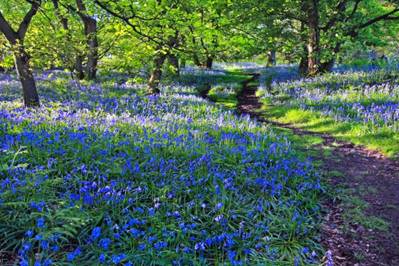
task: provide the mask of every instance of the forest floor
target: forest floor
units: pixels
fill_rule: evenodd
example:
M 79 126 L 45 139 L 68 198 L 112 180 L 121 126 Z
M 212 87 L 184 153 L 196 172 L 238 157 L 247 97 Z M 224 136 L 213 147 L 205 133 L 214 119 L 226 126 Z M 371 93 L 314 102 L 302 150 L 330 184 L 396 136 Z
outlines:
M 278 123 L 267 119 L 267 113 L 260 111 L 262 105 L 256 95 L 258 74 L 251 74 L 251 78 L 243 82 L 243 87 L 239 95 L 237 108 L 239 112 L 248 114 L 255 119 L 269 124 L 277 129 L 289 130 L 294 136 L 302 138 L 320 138 L 320 142 L 306 148 L 315 160 L 319 161 L 326 186 L 327 196 L 323 203 L 324 220 L 321 229 L 321 240 L 328 254 L 332 255 L 335 265 L 399 265 L 399 162 L 388 158 L 378 152 L 351 143 L 340 141 L 327 134 L 316 133 L 301 129 L 289 124 Z

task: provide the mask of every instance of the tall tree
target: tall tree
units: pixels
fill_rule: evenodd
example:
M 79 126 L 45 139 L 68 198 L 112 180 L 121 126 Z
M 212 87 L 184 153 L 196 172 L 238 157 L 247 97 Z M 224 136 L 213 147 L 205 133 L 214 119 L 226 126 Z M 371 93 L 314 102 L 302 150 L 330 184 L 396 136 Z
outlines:
M 0 30 L 4 35 L 8 41 L 12 48 L 13 53 L 17 72 L 22 85 L 24 102 L 25 106 L 30 107 L 35 107 L 40 105 L 39 97 L 37 92 L 35 80 L 29 63 L 30 57 L 26 50 L 24 46 L 24 42 L 26 34 L 32 19 L 38 11 L 41 5 L 41 0 L 25 0 L 30 4 L 30 8 L 22 20 L 19 25 L 18 30 L 14 30 L 11 25 L 6 19 L 0 11 Z

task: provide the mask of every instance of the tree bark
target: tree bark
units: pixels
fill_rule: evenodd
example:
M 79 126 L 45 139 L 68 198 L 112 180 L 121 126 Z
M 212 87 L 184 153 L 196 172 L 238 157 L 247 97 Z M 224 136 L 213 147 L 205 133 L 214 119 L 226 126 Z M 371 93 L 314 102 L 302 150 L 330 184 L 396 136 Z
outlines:
M 299 74 L 304 77 L 308 75 L 308 60 L 307 53 L 301 56 L 301 59 L 299 65 Z
M 308 72 L 308 51 L 307 47 L 306 42 L 307 39 L 303 36 L 301 36 L 303 45 L 302 47 L 303 51 L 301 55 L 299 66 L 299 74 L 302 76 L 307 76 Z M 301 23 L 301 33 L 305 32 L 305 24 L 303 23 Z
M 308 59 L 307 76 L 313 76 L 319 74 L 320 68 L 320 36 L 319 19 L 318 4 L 318 0 L 305 0 L 304 7 L 307 15 L 308 37 L 307 45 Z
M 83 80 L 85 77 L 83 65 L 83 56 L 77 54 L 75 64 L 75 69 L 77 76 L 77 77 L 79 80 Z
M 52 0 L 53 5 L 55 9 L 55 13 L 56 15 L 59 19 L 62 26 L 64 30 L 69 30 L 69 26 L 68 19 L 62 16 L 60 12 L 59 11 L 59 1 L 57 0 Z
M 87 38 L 87 42 L 89 50 L 88 55 L 87 67 L 86 74 L 87 72 L 87 77 L 89 80 L 93 80 L 96 78 L 98 61 L 98 48 L 97 27 L 97 23 L 95 19 L 88 21 L 86 25 L 86 30 L 85 30 Z
M 153 63 L 153 70 L 150 77 L 148 84 L 148 92 L 151 94 L 156 94 L 160 93 L 159 86 L 160 81 L 162 76 L 162 67 L 164 63 L 166 58 L 166 54 L 159 54 L 155 56 Z
M 206 62 L 205 65 L 206 69 L 211 70 L 213 66 L 213 64 L 214 58 L 211 56 L 207 56 Z
M 93 18 L 87 14 L 87 10 L 82 0 L 76 0 L 79 12 L 78 13 L 84 25 L 84 32 L 86 37 L 86 41 L 88 48 L 86 71 L 87 80 L 88 79 L 93 81 L 96 77 L 98 61 L 98 49 L 97 26 L 97 21 Z
M 18 76 L 20 80 L 22 86 L 23 92 L 24 103 L 26 107 L 36 107 L 40 105 L 39 98 L 37 91 L 35 82 L 32 71 L 31 71 L 29 63 L 29 57 L 25 50 L 23 46 L 19 45 L 14 54 L 15 63 Z

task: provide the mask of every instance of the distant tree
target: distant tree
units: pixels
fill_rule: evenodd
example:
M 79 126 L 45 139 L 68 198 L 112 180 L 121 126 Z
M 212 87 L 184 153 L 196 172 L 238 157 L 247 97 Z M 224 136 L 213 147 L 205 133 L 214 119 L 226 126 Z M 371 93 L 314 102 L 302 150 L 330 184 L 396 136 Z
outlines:
M 303 26 L 303 38 L 305 50 L 300 63 L 302 74 L 312 76 L 316 75 L 323 72 L 330 71 L 334 64 L 337 55 L 340 51 L 343 44 L 349 40 L 355 40 L 363 30 L 376 24 L 382 21 L 399 20 L 399 16 L 397 16 L 399 9 L 396 5 L 387 2 L 374 0 L 339 0 L 334 1 L 312 0 L 301 0 L 299 16 L 292 16 L 299 21 Z
M 166 60 L 180 44 L 180 29 L 185 18 L 184 14 L 180 8 L 180 4 L 176 2 L 172 3 L 158 0 L 146 1 L 142 0 L 133 2 L 125 0 L 115 0 L 109 1 L 95 0 L 95 3 L 111 15 L 121 20 L 132 30 L 134 34 L 138 36 L 151 47 L 153 51 L 152 60 L 152 69 L 150 77 L 148 81 L 148 89 L 149 93 L 160 93 L 159 85 L 162 75 L 162 69 L 163 65 Z

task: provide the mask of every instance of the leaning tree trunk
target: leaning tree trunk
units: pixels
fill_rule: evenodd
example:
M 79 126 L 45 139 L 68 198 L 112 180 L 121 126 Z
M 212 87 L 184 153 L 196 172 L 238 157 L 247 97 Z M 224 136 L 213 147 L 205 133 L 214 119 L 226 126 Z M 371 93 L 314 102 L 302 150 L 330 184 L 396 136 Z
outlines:
M 24 48 L 21 46 L 15 49 L 14 56 L 17 73 L 19 77 L 20 81 L 22 85 L 23 93 L 24 103 L 26 107 L 36 107 L 40 105 L 39 98 L 36 87 L 36 85 L 29 63 L 29 57 Z
M 159 86 L 160 81 L 162 76 L 162 67 L 165 61 L 166 57 L 167 56 L 163 54 L 159 54 L 155 56 L 153 64 L 153 70 L 150 77 L 148 84 L 148 92 L 151 94 L 156 94 L 160 93 Z
M 25 36 L 31 21 L 33 17 L 38 11 L 41 5 L 41 1 L 29 1 L 31 4 L 31 9 L 27 12 L 19 26 L 18 31 L 14 31 L 10 24 L 4 17 L 0 9 L 0 32 L 2 32 L 12 48 L 13 48 L 13 52 L 15 61 L 16 70 L 22 85 L 23 93 L 24 103 L 26 107 L 35 107 L 40 105 L 39 97 L 37 91 L 35 81 L 29 63 L 29 56 L 25 50 L 23 44 Z

